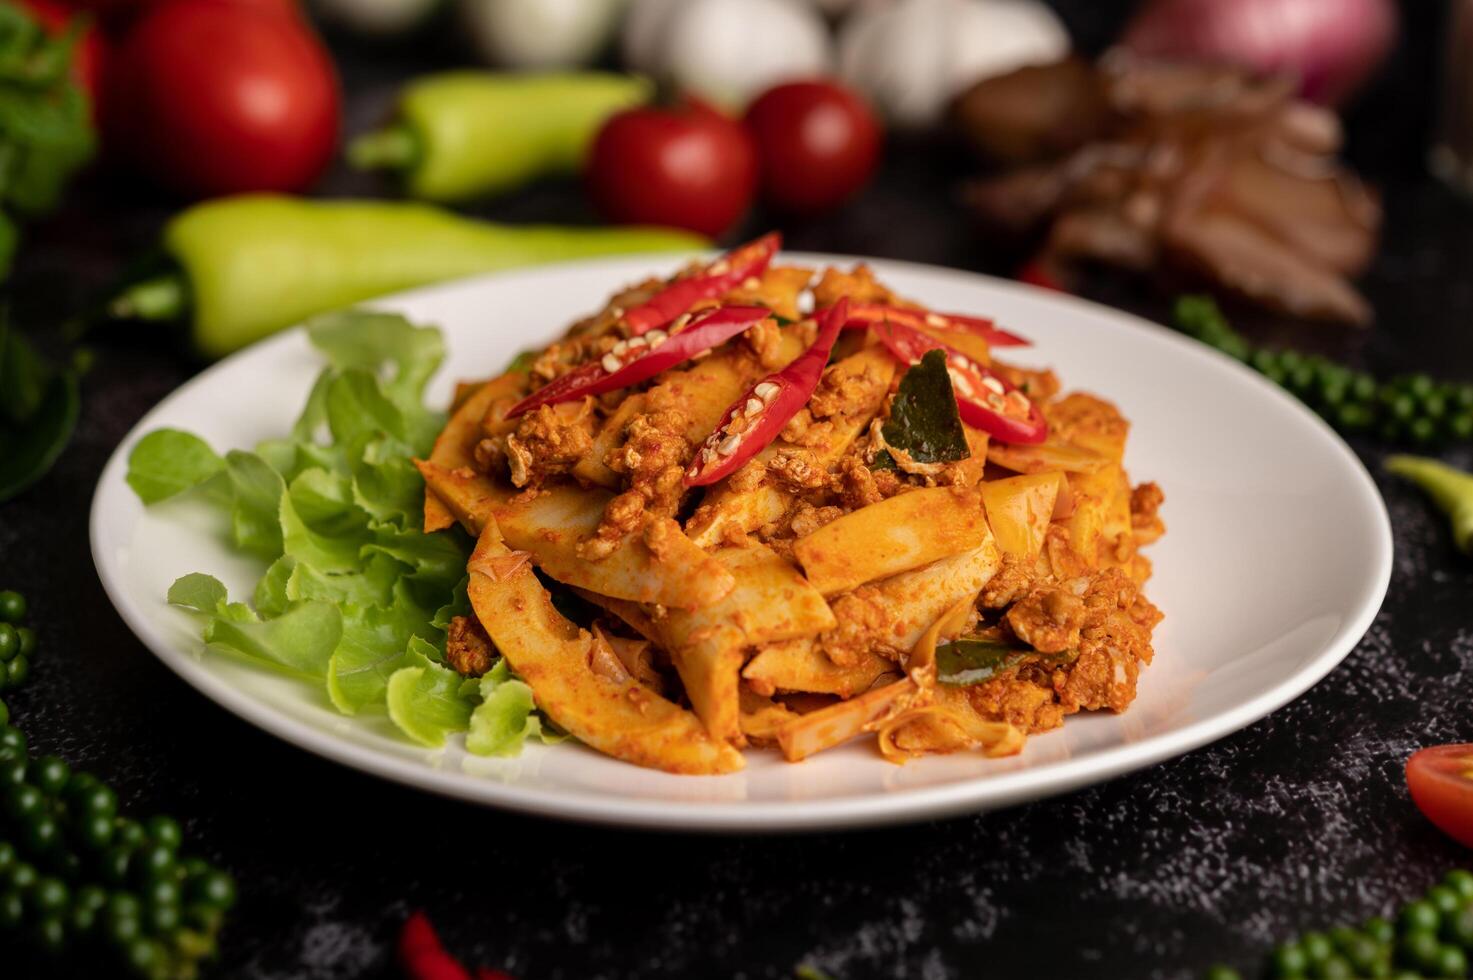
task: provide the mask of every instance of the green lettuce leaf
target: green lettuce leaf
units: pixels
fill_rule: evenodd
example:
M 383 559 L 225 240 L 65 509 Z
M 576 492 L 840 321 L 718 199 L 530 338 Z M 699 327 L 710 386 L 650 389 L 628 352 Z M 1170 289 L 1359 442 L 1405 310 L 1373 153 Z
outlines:
M 526 738 L 543 736 L 543 727 L 535 709 L 532 690 L 526 683 L 512 675 L 507 663 L 503 658 L 475 683 L 482 702 L 471 713 L 466 741 L 467 750 L 477 755 L 492 756 L 518 755 Z
M 152 504 L 198 486 L 224 470 L 226 463 L 205 441 L 190 433 L 175 429 L 160 429 L 146 434 L 135 446 L 129 456 L 126 481 L 145 504 Z
M 435 649 L 419 637 L 410 640 L 405 665 L 394 671 L 387 683 L 386 700 L 389 716 L 402 732 L 415 741 L 428 747 L 441 747 L 450 733 L 465 731 L 469 724 L 472 708 L 469 700 L 461 692 L 463 678 L 454 671 L 434 661 Z
M 128 482 L 147 504 L 202 485 L 230 517 L 235 546 L 265 562 L 250 603 L 231 602 L 222 583 L 204 573 L 185 575 L 170 588 L 169 601 L 203 613 L 205 639 L 210 648 L 321 684 L 330 703 L 347 715 L 384 710 L 406 737 L 424 745 L 442 745 L 449 734 L 467 730 L 476 711 L 476 752 L 512 753 L 529 734 L 545 735 L 524 684 L 504 669 L 468 682 L 444 665 L 444 636 L 452 616 L 468 614 L 465 565 L 472 542 L 458 530 L 428 536 L 421 531 L 423 482 L 410 460 L 428 449 L 444 417 L 420 404 L 425 384 L 444 356 L 439 334 L 386 314 L 350 312 L 321 318 L 309 327 L 312 340 L 329 359 L 291 432 L 221 457 L 196 436 L 170 429 L 148 434 L 133 452 Z

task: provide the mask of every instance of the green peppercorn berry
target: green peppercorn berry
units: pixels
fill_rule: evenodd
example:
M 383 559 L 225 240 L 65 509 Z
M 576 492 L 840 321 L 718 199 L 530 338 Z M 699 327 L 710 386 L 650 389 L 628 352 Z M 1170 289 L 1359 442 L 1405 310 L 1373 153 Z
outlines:
M 92 932 L 99 920 L 99 913 L 96 909 L 75 904 L 66 915 L 68 926 L 72 932 L 78 934 L 86 934 Z
M 1453 387 L 1449 398 L 1456 407 L 1464 409 L 1473 409 L 1473 384 L 1461 384 Z
M 125 945 L 137 938 L 141 931 L 141 907 L 136 898 L 129 893 L 119 892 L 111 895 L 104 913 L 104 925 L 112 942 L 119 945 Z
M 1274 976 L 1283 980 L 1295 980 L 1304 976 L 1309 966 L 1309 960 L 1302 946 L 1297 943 L 1291 942 L 1280 945 L 1273 951 L 1272 960 Z
M 94 884 L 87 884 L 77 889 L 73 902 L 74 907 L 91 909 L 95 911 L 104 908 L 108 902 L 108 893 L 101 886 Z
M 1401 422 L 1408 422 L 1416 415 L 1416 401 L 1406 394 L 1398 394 L 1389 403 L 1388 408 L 1392 417 Z
M 17 623 L 25 617 L 27 606 L 26 601 L 21 594 L 13 590 L 2 590 L 0 594 L 0 619 L 8 623 Z
M 1399 925 L 1403 933 L 1422 932 L 1435 934 L 1439 928 L 1441 917 L 1436 906 L 1426 900 L 1416 900 L 1404 906 L 1399 917 Z
M 39 878 L 39 874 L 34 866 L 24 861 L 19 861 L 11 867 L 9 874 L 11 886 L 18 890 L 23 892 L 33 887 Z
M 199 879 L 210 873 L 213 869 L 207 861 L 198 857 L 191 857 L 182 861 L 180 869 L 184 877 L 190 879 Z
M 1281 362 L 1276 360 L 1260 370 L 1263 376 L 1277 385 L 1283 386 L 1286 381 L 1288 373 Z
M 229 874 L 218 870 L 213 870 L 202 877 L 191 881 L 190 898 L 217 909 L 227 909 L 234 903 L 236 895 L 234 880 Z
M 1320 980 L 1353 980 L 1356 976 L 1355 972 L 1348 960 L 1338 955 L 1332 955 L 1322 962 L 1315 965 L 1312 970 L 1313 976 Z
M 0 891 L 0 930 L 10 930 L 18 927 L 24 917 L 25 907 L 22 896 L 18 890 L 13 887 Z
M 140 976 L 149 977 L 155 975 L 165 958 L 165 953 L 161 945 L 149 939 L 135 937 L 126 942 L 126 959 L 131 969 Z
M 37 642 L 36 633 L 32 628 L 25 626 L 16 627 L 16 631 L 19 641 L 19 654 L 30 659 L 34 653 Z
M 30 820 L 24 827 L 25 841 L 34 853 L 49 854 L 62 840 L 61 827 L 57 820 L 44 812 Z
M 14 626 L 7 622 L 0 622 L 0 661 L 8 662 L 20 653 L 20 637 Z
M 33 928 L 33 940 L 39 948 L 48 953 L 54 954 L 60 951 L 64 946 L 66 937 L 65 923 L 59 915 L 54 915 L 43 918 L 36 922 Z
M 1349 384 L 1351 396 L 1361 401 L 1369 401 L 1375 397 L 1379 387 L 1374 378 L 1366 373 L 1361 372 L 1350 375 Z
M 1291 372 L 1303 363 L 1303 357 L 1296 351 L 1292 349 L 1284 349 L 1278 352 L 1278 356 L 1279 364 L 1283 367 L 1286 372 Z
M 0 728 L 0 747 L 11 748 L 24 752 L 27 744 L 24 734 L 17 728 L 8 725 Z
M 64 882 L 57 878 L 45 875 L 39 879 L 31 891 L 31 900 L 38 911 L 44 914 L 59 912 L 66 906 L 69 896 L 68 890 Z
M 1412 929 L 1404 932 L 1397 945 L 1396 954 L 1397 961 L 1404 967 L 1415 970 L 1427 972 L 1437 971 L 1441 947 L 1435 933 L 1422 929 Z
M 12 818 L 24 824 L 42 814 L 45 804 L 45 796 L 37 787 L 27 784 L 15 788 L 8 796 L 6 803 L 6 810 Z
M 1413 441 L 1421 445 L 1429 445 L 1437 439 L 1437 426 L 1433 419 L 1423 416 L 1419 416 L 1412 419 L 1408 425 L 1408 432 Z
M 1461 906 L 1461 896 L 1451 888 L 1444 884 L 1439 884 L 1429 889 L 1424 899 L 1434 906 L 1443 917 L 1448 916 L 1456 912 Z
M 1295 392 L 1302 395 L 1307 395 L 1312 391 L 1316 383 L 1316 372 L 1314 366 L 1308 363 L 1302 363 L 1288 373 L 1288 385 Z
M 178 821 L 168 816 L 159 815 L 149 819 L 145 825 L 146 831 L 149 839 L 172 850 L 176 850 L 182 841 L 182 830 Z
M 84 773 L 73 777 L 68 788 L 71 792 L 71 802 L 77 812 L 112 819 L 117 811 L 117 796 L 111 788 L 95 781 L 95 778 Z
M 134 878 L 142 885 L 149 885 L 162 878 L 174 878 L 176 863 L 173 850 L 163 845 L 149 843 L 136 851 L 133 872 Z
M 1252 352 L 1249 359 L 1249 365 L 1261 373 L 1266 373 L 1272 368 L 1278 367 L 1280 362 L 1276 353 L 1269 349 L 1260 347 Z
M 146 839 L 146 832 L 137 821 L 124 817 L 119 817 L 116 822 L 114 837 L 118 844 L 122 846 L 135 849 L 141 847 Z
M 1382 961 L 1382 946 L 1370 936 L 1353 930 L 1352 934 L 1340 948 L 1349 964 L 1354 968 L 1356 977 L 1374 977 L 1377 965 Z
M 12 759 L 0 763 L 0 796 L 8 796 L 21 786 L 25 785 L 29 769 L 29 761 Z
M 53 755 L 39 758 L 29 771 L 29 777 L 32 783 L 51 795 L 58 795 L 65 786 L 70 774 L 70 767 L 60 758 Z
M 1436 964 L 1436 976 L 1443 978 L 1451 978 L 1458 980 L 1467 976 L 1469 963 L 1466 953 L 1457 946 L 1445 945 L 1439 951 Z
M 1408 393 L 1419 400 L 1424 399 L 1430 394 L 1434 392 L 1436 387 L 1435 383 L 1428 375 L 1419 373 L 1411 376 L 1405 380 L 1405 387 Z
M 181 911 L 178 905 L 150 906 L 146 915 L 146 921 L 149 931 L 154 935 L 165 936 L 177 930 L 181 922 Z
M 1464 904 L 1452 915 L 1446 918 L 1443 924 L 1442 931 L 1443 938 L 1447 941 L 1460 946 L 1473 953 L 1473 898 L 1463 900 Z
M 181 891 L 177 881 L 170 879 L 160 879 L 147 885 L 142 895 L 147 903 L 153 905 L 170 905 L 177 906 L 181 898 Z
M 1348 390 L 1345 385 L 1334 382 L 1321 382 L 1319 390 L 1319 400 L 1325 405 L 1331 407 L 1338 407 L 1346 403 L 1348 396 Z
M 131 864 L 132 854 L 131 849 L 121 846 L 113 846 L 104 852 L 99 862 L 99 872 L 101 877 L 106 883 L 114 885 L 121 885 L 126 882 Z
M 1435 391 L 1422 399 L 1421 411 L 1424 416 L 1435 421 L 1444 417 L 1447 412 L 1447 401 L 1441 393 Z
M 111 843 L 114 830 L 114 821 L 107 816 L 95 814 L 85 814 L 75 824 L 76 833 L 84 847 L 94 852 L 101 851 Z
M 1443 883 L 1464 899 L 1473 899 L 1473 871 L 1462 869 L 1455 869 L 1450 871 L 1445 875 Z
M 1222 964 L 1215 964 L 1209 968 L 1205 975 L 1204 980 L 1242 980 L 1241 974 L 1236 969 Z
M 1454 440 L 1461 441 L 1473 438 L 1473 414 L 1461 413 L 1446 417 L 1444 421 L 1444 428 L 1449 438 Z
M 0 881 L 4 880 L 6 874 L 18 859 L 17 850 L 12 842 L 5 840 L 0 840 Z

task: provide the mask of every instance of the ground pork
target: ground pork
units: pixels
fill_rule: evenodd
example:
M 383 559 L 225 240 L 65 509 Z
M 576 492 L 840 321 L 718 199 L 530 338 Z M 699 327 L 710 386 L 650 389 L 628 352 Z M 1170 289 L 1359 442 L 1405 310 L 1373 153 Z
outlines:
M 452 618 L 447 628 L 446 639 L 446 659 L 452 668 L 464 676 L 476 677 L 486 672 L 498 656 L 489 636 L 475 617 L 457 616 Z

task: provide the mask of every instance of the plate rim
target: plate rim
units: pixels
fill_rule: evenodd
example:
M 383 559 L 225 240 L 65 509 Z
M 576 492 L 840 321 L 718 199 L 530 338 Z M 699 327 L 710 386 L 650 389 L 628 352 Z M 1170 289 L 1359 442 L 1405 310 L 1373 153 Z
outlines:
M 964 269 L 910 261 L 833 253 L 783 252 L 799 262 L 859 263 L 973 280 L 991 288 L 1023 294 L 1117 321 L 1120 327 L 1142 330 L 1187 356 L 1248 377 L 1264 394 L 1309 421 L 1354 472 L 1360 493 L 1373 501 L 1375 568 L 1356 601 L 1356 607 L 1319 652 L 1286 677 L 1242 703 L 1177 729 L 1057 762 L 885 794 L 851 795 L 811 801 L 731 801 L 697 802 L 528 787 L 436 768 L 419 759 L 388 755 L 299 720 L 235 686 L 166 638 L 122 584 L 120 571 L 102 552 L 103 505 L 111 492 L 126 491 L 126 453 L 173 400 L 213 379 L 243 355 L 296 341 L 303 334 L 301 324 L 264 338 L 206 368 L 162 397 L 121 437 L 100 473 L 89 510 L 89 551 L 107 597 L 134 636 L 185 683 L 241 720 L 311 754 L 379 778 L 478 805 L 588 824 L 697 832 L 783 833 L 901 824 L 998 809 L 1100 783 L 1195 750 L 1247 727 L 1305 693 L 1345 659 L 1371 626 L 1385 599 L 1393 568 L 1393 538 L 1386 503 L 1364 463 L 1331 426 L 1286 392 L 1238 361 L 1138 315 L 1086 299 Z M 395 305 L 478 284 L 531 274 L 589 271 L 693 253 L 660 253 L 558 262 L 461 278 L 366 300 L 362 307 Z

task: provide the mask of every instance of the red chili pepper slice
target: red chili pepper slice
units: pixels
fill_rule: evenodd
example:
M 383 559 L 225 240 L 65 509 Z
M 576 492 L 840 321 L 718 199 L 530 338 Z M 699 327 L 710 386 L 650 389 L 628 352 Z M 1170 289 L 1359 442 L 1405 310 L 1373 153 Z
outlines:
M 961 417 L 966 423 L 984 431 L 1001 442 L 1016 444 L 1036 444 L 1044 441 L 1048 433 L 1048 424 L 1035 404 L 1004 378 L 930 336 L 900 323 L 888 321 L 876 327 L 875 334 L 892 354 L 904 364 L 915 364 L 928 350 L 939 349 L 945 352 Z
M 848 300 L 843 299 L 821 314 L 818 334 L 813 344 L 786 367 L 756 383 L 729 407 L 685 474 L 684 483 L 689 487 L 710 485 L 729 475 L 773 441 L 796 412 L 807 404 L 817 386 L 839 333 L 848 319 Z M 739 415 L 746 423 L 738 434 L 727 431 Z
M 962 330 L 980 337 L 994 347 L 1031 346 L 1031 341 L 1009 331 L 997 327 L 988 319 L 950 313 L 940 313 L 880 304 L 851 304 L 849 327 L 854 328 L 885 322 L 896 322 L 918 329 L 926 327 L 943 330 Z
M 416 911 L 406 920 L 400 934 L 397 949 L 400 966 L 405 976 L 411 980 L 471 980 L 470 973 L 445 951 L 438 936 L 428 918 L 422 911 Z
M 639 383 L 720 344 L 771 315 L 767 308 L 754 306 L 730 306 L 713 309 L 694 318 L 679 332 L 668 335 L 659 330 L 621 342 L 599 360 L 586 363 L 557 378 L 520 401 L 507 412 L 507 418 L 514 418 L 541 406 L 594 395 Z
M 763 273 L 781 245 L 781 235 L 775 231 L 731 251 L 713 263 L 702 273 L 671 283 L 642 304 L 626 312 L 622 319 L 628 326 L 632 335 L 638 336 L 669 323 L 688 310 L 698 301 L 719 296 L 738 286 L 748 278 Z

